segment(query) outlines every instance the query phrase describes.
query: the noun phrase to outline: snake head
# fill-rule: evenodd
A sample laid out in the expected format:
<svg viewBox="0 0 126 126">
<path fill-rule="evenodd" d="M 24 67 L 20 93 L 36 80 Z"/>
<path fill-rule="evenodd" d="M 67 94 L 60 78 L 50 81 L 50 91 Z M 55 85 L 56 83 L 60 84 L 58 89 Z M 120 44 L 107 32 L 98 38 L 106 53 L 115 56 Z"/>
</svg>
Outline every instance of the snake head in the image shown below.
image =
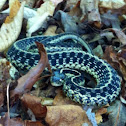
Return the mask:
<svg viewBox="0 0 126 126">
<path fill-rule="evenodd" d="M 58 71 L 53 71 L 53 75 L 51 77 L 51 84 L 54 86 L 59 86 L 63 85 L 63 84 L 65 80 L 63 79 L 65 79 L 65 75 L 62 73 L 60 73 L 60 70 L 56 70 Z"/>
</svg>

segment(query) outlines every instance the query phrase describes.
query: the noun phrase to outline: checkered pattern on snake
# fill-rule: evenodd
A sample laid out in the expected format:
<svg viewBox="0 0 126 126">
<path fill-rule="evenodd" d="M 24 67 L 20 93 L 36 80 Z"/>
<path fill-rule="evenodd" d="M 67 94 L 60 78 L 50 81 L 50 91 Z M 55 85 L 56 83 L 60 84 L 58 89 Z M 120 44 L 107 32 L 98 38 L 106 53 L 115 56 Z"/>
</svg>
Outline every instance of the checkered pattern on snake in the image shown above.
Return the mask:
<svg viewBox="0 0 126 126">
<path fill-rule="evenodd" d="M 34 46 L 34 42 L 36 41 L 40 42 L 44 44 L 47 50 L 47 51 L 49 62 L 53 71 L 59 69 L 69 68 L 88 72 L 90 74 L 96 79 L 97 85 L 95 88 L 91 88 L 80 86 L 73 80 L 77 77 L 67 78 L 63 85 L 63 90 L 67 96 L 71 98 L 74 101 L 84 105 L 99 106 L 101 106 L 111 102 L 114 101 L 119 94 L 120 90 L 120 79 L 117 73 L 108 63 L 94 55 L 92 53 L 88 45 L 82 38 L 75 34 L 67 33 L 63 33 L 65 34 L 61 34 L 51 37 L 45 37 L 39 36 L 28 38 L 23 39 L 18 41 L 14 43 L 12 47 L 8 50 L 7 55 L 8 60 L 17 67 L 22 70 L 29 69 L 37 64 L 40 58 L 39 54 L 36 52 L 30 52 L 27 48 Z M 72 47 L 72 44 L 69 42 L 63 42 L 66 40 L 70 40 L 71 38 L 73 43 L 74 42 L 75 46 Z M 87 52 L 83 51 L 81 47 L 83 45 L 87 50 Z M 81 45 L 81 46 L 78 46 L 77 42 Z"/>
</svg>

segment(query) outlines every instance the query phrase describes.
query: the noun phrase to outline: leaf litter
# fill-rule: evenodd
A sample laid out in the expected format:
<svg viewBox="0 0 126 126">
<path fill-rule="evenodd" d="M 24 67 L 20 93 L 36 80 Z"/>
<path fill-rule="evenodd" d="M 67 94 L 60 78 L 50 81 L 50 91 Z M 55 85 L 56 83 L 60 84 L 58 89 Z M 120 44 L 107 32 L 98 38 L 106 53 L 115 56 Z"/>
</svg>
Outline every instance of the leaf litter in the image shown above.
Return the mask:
<svg viewBox="0 0 126 126">
<path fill-rule="evenodd" d="M 22 30 L 19 29 L 18 32 L 19 36 L 13 39 L 12 43 L 17 39 L 25 38 L 27 35 L 30 36 L 42 34 L 45 35 L 55 35 L 64 32 L 68 32 L 68 31 L 80 34 L 89 43 L 93 50 L 94 54 L 103 59 L 113 66 L 120 76 L 122 84 L 121 85 L 122 89 L 119 96 L 117 100 L 107 106 L 104 106 L 93 111 L 95 114 L 95 118 L 99 126 L 126 126 L 126 121 L 125 117 L 126 109 L 125 104 L 126 106 L 126 41 L 125 28 L 126 24 L 125 19 L 126 5 L 125 1 L 121 0 L 112 1 L 94 0 L 78 1 L 80 0 L 71 0 L 67 1 L 63 0 L 47 0 L 49 1 L 37 0 L 39 1 L 34 0 L 32 1 L 26 0 L 26 5 L 28 5 L 24 7 L 24 20 L 26 20 L 26 25 L 23 24 Z M 0 124 L 3 125 L 23 125 L 52 126 L 73 126 L 92 125 L 86 114 L 86 111 L 82 109 L 81 105 L 74 102 L 67 98 L 62 91 L 62 87 L 55 87 L 51 85 L 49 79 L 51 75 L 51 68 L 50 68 L 46 51 L 43 45 L 37 43 L 39 52 L 41 57 L 39 63 L 34 67 L 27 73 L 24 75 L 22 75 L 19 70 L 20 77 L 16 78 L 11 78 L 10 71 L 9 71 L 12 66 L 6 59 L 2 58 L 7 56 L 4 55 L 7 50 L 5 49 L 6 43 L 2 43 L 2 49 L 0 57 L 2 60 L 0 60 L 0 117 L 1 115 Z M 13 22 L 19 10 L 19 6 L 14 11 L 10 10 L 3 10 L 2 6 L 8 6 L 13 7 L 13 1 L 18 6 L 19 4 L 18 0 L 9 0 L 9 3 L 4 1 L 0 1 L 0 6 L 1 10 L 0 17 L 1 18 L 0 23 L 2 29 L 2 24 L 7 23 Z M 49 70 L 49 75 L 43 76 L 41 74 L 46 66 Z M 10 105 L 7 100 L 7 85 L 9 85 L 9 89 Z M 4 12 L 10 13 L 10 20 L 5 18 L 9 15 Z M 39 20 L 40 22 L 35 23 L 35 20 Z M 42 77 L 45 81 L 41 81 Z M 9 104 L 9 108 L 7 108 L 7 104 Z M 20 0 L 21 4 L 24 1 Z"/>
</svg>

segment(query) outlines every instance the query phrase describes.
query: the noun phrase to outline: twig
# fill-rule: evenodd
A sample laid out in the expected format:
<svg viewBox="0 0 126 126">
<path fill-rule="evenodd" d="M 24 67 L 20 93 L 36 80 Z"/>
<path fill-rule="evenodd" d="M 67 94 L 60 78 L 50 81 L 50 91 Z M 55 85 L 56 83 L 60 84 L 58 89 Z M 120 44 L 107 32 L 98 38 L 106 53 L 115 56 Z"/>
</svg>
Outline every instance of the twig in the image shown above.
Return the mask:
<svg viewBox="0 0 126 126">
<path fill-rule="evenodd" d="M 10 115 L 9 104 L 9 91 L 10 81 L 9 84 L 7 86 L 7 103 L 8 115 L 8 119 L 10 119 Z"/>
</svg>

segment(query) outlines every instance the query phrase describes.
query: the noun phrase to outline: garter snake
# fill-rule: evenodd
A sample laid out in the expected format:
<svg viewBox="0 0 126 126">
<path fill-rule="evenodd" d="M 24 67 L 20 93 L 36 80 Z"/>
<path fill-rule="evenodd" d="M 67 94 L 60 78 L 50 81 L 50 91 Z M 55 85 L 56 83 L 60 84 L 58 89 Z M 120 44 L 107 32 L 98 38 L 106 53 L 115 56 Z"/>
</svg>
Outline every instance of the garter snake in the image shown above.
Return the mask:
<svg viewBox="0 0 126 126">
<path fill-rule="evenodd" d="M 116 71 L 105 61 L 92 54 L 92 53 L 88 45 L 82 38 L 75 34 L 69 33 L 65 33 L 50 37 L 37 36 L 23 39 L 18 41 L 14 43 L 10 49 L 8 50 L 7 55 L 8 60 L 18 68 L 23 70 L 28 69 L 32 67 L 37 64 L 40 58 L 38 52 L 34 52 L 30 51 L 34 45 L 35 40 L 44 44 L 47 50 L 48 57 L 52 70 L 61 69 L 60 73 L 62 73 L 62 69 L 67 68 L 85 71 L 90 74 L 96 79 L 97 85 L 95 88 L 89 88 L 78 85 L 75 81 L 76 76 L 71 78 L 66 79 L 66 80 L 63 85 L 63 90 L 67 96 L 71 98 L 74 101 L 84 105 L 91 105 L 95 106 L 95 105 L 99 106 L 104 105 L 113 101 L 114 101 L 119 94 L 120 90 L 120 79 Z M 76 44 L 74 47 L 70 42 L 64 42 L 65 40 L 69 41 L 71 38 L 72 42 Z M 80 47 L 83 46 L 88 50 L 86 51 L 82 51 L 84 50 Z M 82 46 L 78 46 L 78 42 L 80 45 Z"/>
</svg>

